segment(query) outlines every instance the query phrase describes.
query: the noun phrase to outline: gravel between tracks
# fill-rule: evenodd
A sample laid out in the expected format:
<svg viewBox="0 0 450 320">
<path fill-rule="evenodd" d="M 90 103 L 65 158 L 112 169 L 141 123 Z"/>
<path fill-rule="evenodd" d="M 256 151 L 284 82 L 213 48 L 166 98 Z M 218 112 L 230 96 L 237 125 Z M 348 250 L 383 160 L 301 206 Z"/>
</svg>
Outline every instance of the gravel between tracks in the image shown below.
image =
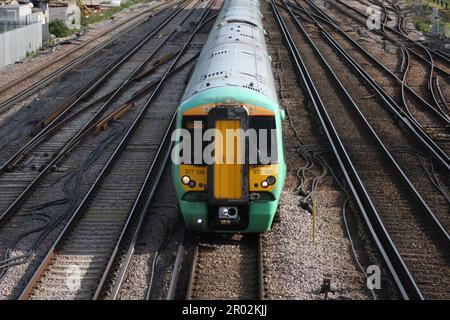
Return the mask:
<svg viewBox="0 0 450 320">
<path fill-rule="evenodd" d="M 56 59 L 79 45 L 90 41 L 96 44 L 99 44 L 130 25 L 126 23 L 110 33 L 106 35 L 94 40 L 95 37 L 123 22 L 139 15 L 141 11 L 158 4 L 160 1 L 153 1 L 150 3 L 140 3 L 132 6 L 117 13 L 114 19 L 105 20 L 90 26 L 85 33 L 76 40 L 69 44 L 63 45 L 58 45 L 49 49 L 43 53 L 36 57 L 26 58 L 20 62 L 8 65 L 0 69 L 0 87 L 7 84 L 11 81 L 21 77 L 44 64 Z M 38 97 L 49 89 L 47 87 L 39 92 L 39 95 L 35 94 L 14 106 L 5 112 L 0 114 L 0 124 L 11 115 L 15 113 Z M 67 57 L 62 61 L 72 61 L 93 47 L 91 42 L 89 45 L 71 54 Z M 32 85 L 36 80 L 34 76 L 32 81 L 25 80 L 21 83 L 20 88 L 14 89 L 14 91 L 8 91 L 9 96 L 16 94 L 28 86 Z M 62 66 L 61 61 L 53 66 L 46 68 L 42 74 L 43 77 L 57 70 Z"/>
<path fill-rule="evenodd" d="M 264 259 L 265 277 L 264 282 L 266 298 L 273 299 L 323 299 L 323 295 L 316 293 L 320 290 L 325 274 L 329 274 L 340 291 L 329 298 L 372 299 L 371 293 L 367 290 L 364 276 L 357 266 L 345 228 L 341 209 L 344 196 L 328 174 L 319 187 L 317 198 L 318 208 L 316 241 L 312 243 L 312 216 L 299 206 L 300 197 L 295 190 L 297 186 L 296 169 L 305 162 L 293 151 L 287 151 L 288 175 L 280 206 L 280 222 L 275 225 L 272 231 L 264 235 Z M 284 71 L 280 75 L 283 85 L 284 105 L 290 112 L 296 127 L 305 143 L 320 149 L 327 145 L 321 134 L 316 120 L 312 117 L 313 111 L 309 110 L 304 94 L 295 76 L 288 53 L 283 44 L 278 27 L 266 3 L 263 3 L 263 13 L 266 18 L 266 28 L 269 32 L 271 40 L 269 44 L 270 52 L 275 66 L 280 56 Z M 372 264 L 381 265 L 379 259 L 366 236 L 359 217 L 353 210 L 347 210 L 347 214 L 351 235 L 355 245 L 358 258 L 364 268 Z M 385 275 L 382 275 L 382 290 L 377 290 L 377 298 L 387 298 L 392 296 L 390 284 Z M 294 146 L 298 144 L 286 120 L 284 127 L 285 147 Z M 320 173 L 316 168 L 311 177 Z M 280 55 L 275 51 L 280 49 Z M 277 81 L 278 87 L 281 81 Z"/>
<path fill-rule="evenodd" d="M 115 19 L 111 20 L 105 20 L 89 26 L 85 34 L 79 37 L 77 41 L 72 44 L 60 45 L 51 48 L 47 51 L 35 57 L 26 58 L 20 62 L 8 65 L 0 69 L 0 87 L 7 84 L 12 80 L 18 78 L 48 62 L 56 58 L 75 47 L 84 42 L 89 41 L 95 37 L 127 19 L 134 17 L 140 14 L 140 10 L 129 10 L 132 9 L 144 9 L 150 6 L 150 3 L 144 4 L 140 3 L 132 6 L 128 9 L 124 9 L 115 15 Z M 151 7 L 158 3 L 160 1 L 152 1 Z M 105 41 L 105 36 L 98 40 Z"/>
<path fill-rule="evenodd" d="M 120 294 L 119 299 L 128 300 L 144 299 L 151 274 L 150 270 L 155 253 L 168 234 L 170 234 L 172 226 L 174 225 L 179 217 L 178 205 L 173 196 L 175 192 L 171 179 L 171 171 L 166 169 L 154 201 L 157 205 L 152 207 L 149 212 L 136 247 L 136 250 L 130 264 L 127 276 Z M 177 225 L 166 250 L 162 254 L 159 270 L 166 270 L 163 272 L 158 272 L 155 281 L 156 286 L 154 291 L 157 296 L 150 298 L 164 299 L 166 293 L 170 282 L 171 271 L 177 252 L 177 242 L 181 236 L 182 226 L 180 222 Z"/>
<path fill-rule="evenodd" d="M 317 199 L 319 205 L 316 242 L 312 244 L 312 216 L 298 205 L 300 198 L 295 189 L 297 185 L 295 171 L 304 161 L 289 148 L 286 152 L 288 167 L 288 175 L 280 206 L 281 221 L 275 224 L 273 230 L 263 235 L 264 294 L 267 299 L 323 299 L 323 295 L 317 293 L 321 286 L 325 274 L 331 274 L 332 280 L 340 291 L 329 298 L 372 299 L 371 293 L 367 290 L 364 276 L 356 264 L 345 229 L 341 208 L 344 196 L 329 175 L 320 186 Z M 270 34 L 269 50 L 274 62 L 274 71 L 278 60 L 276 50 L 280 48 L 281 58 L 285 71 L 281 75 L 284 86 L 285 105 L 289 108 L 294 122 L 305 142 L 314 147 L 322 148 L 327 144 L 321 135 L 317 121 L 313 118 L 289 60 L 289 56 L 283 44 L 276 24 L 266 2 L 263 2 L 263 13 L 266 18 L 266 29 Z M 149 270 L 157 245 L 161 243 L 168 229 L 164 222 L 168 219 L 175 223 L 176 212 L 169 209 L 155 215 L 151 215 L 143 231 L 124 286 L 120 298 L 125 299 L 140 299 L 144 298 L 149 278 Z M 382 265 L 367 236 L 359 216 L 354 210 L 347 209 L 347 217 L 350 230 L 359 260 L 364 267 L 374 264 Z M 168 246 L 161 259 L 161 268 L 157 275 L 157 286 L 152 299 L 165 299 L 182 228 L 182 224 L 179 219 Z M 377 298 L 391 298 L 396 296 L 384 271 L 382 277 L 382 289 L 377 291 Z M 297 145 L 294 135 L 286 120 L 283 128 L 286 148 Z M 167 203 L 172 185 L 162 187 L 156 202 Z M 181 273 L 180 278 L 187 278 L 188 274 Z M 317 167 L 312 173 L 318 175 Z M 222 256 L 228 257 L 225 251 Z"/>
<path fill-rule="evenodd" d="M 37 252 L 37 259 L 28 265 L 21 265 L 16 268 L 11 268 L 1 282 L 0 298 L 16 298 L 33 271 L 38 266 L 36 262 L 40 260 L 60 230 L 51 234 L 48 239 Z M 29 200 L 33 203 L 41 203 L 47 199 L 55 200 L 64 197 L 59 193 L 55 193 L 56 185 L 52 189 L 52 184 L 56 178 L 60 178 L 63 173 L 71 170 L 79 164 L 80 159 L 86 157 L 86 151 L 93 147 L 98 146 L 100 137 L 93 137 L 87 143 L 79 148 L 79 153 L 75 152 L 66 160 L 57 173 L 50 175 L 54 178 L 45 179 L 42 184 L 49 188 L 41 188 L 35 193 L 41 195 L 34 198 L 34 193 Z M 167 108 L 167 103 L 176 108 L 178 101 L 178 97 L 182 94 L 183 86 L 189 69 L 185 68 L 180 73 L 169 79 L 167 86 L 171 89 L 164 94 L 160 94 L 157 98 L 153 107 L 151 115 L 157 120 L 167 119 L 167 113 L 176 110 Z M 14 237 L 15 234 L 20 234 L 22 230 L 30 225 L 30 221 L 23 215 L 15 220 L 11 227 L 6 230 L 4 228 L 0 234 L 0 247 L 5 248 Z M 101 166 L 112 152 L 112 146 L 108 146 L 107 154 L 103 153 L 100 157 L 100 162 L 91 167 L 88 172 L 84 172 L 83 177 L 82 189 L 78 200 L 84 195 Z M 123 125 L 129 125 L 131 121 L 135 116 L 137 112 L 135 107 L 132 112 L 128 112 L 120 121 Z M 22 242 L 18 249 L 27 248 L 33 239 L 29 237 Z M 57 215 L 61 214 L 61 206 L 53 211 L 51 208 L 46 213 Z M 147 98 L 143 97 L 138 100 L 136 105 L 141 106 Z M 184 41 L 184 37 L 180 37 L 172 43 L 174 44 L 178 41 Z M 104 134 L 108 135 L 109 127 Z M 160 123 L 153 128 L 156 130 Z M 105 136 L 102 133 L 98 136 Z M 15 255 L 21 252 L 14 252 Z M 164 71 L 160 69 L 158 73 Z M 36 219 L 35 224 L 39 223 Z M 115 143 L 121 140 L 115 140 Z"/>
</svg>

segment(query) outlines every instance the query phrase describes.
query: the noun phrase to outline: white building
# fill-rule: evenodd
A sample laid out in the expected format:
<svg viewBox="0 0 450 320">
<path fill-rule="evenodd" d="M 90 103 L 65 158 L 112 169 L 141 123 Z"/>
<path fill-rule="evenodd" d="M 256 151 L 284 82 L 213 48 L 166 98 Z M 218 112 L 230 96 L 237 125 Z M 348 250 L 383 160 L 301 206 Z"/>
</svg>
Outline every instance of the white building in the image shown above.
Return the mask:
<svg viewBox="0 0 450 320">
<path fill-rule="evenodd" d="M 48 8 L 46 4 L 41 8 L 35 8 L 31 2 L 26 4 L 6 5 L 0 6 L 0 68 L 6 65 L 22 60 L 29 54 L 38 50 L 42 47 L 43 40 L 48 34 Z"/>
<path fill-rule="evenodd" d="M 25 21 L 29 18 L 32 13 L 33 4 L 29 3 L 30 4 L 16 5 L 8 5 L 0 6 L 0 21 L 17 22 L 21 22 Z"/>
</svg>

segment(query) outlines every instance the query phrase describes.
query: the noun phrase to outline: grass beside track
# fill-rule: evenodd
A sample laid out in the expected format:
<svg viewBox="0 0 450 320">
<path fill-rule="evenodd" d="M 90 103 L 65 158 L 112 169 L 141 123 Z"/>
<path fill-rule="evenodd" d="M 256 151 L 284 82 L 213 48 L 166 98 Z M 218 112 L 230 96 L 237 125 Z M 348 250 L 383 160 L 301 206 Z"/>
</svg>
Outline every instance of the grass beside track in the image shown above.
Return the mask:
<svg viewBox="0 0 450 320">
<path fill-rule="evenodd" d="M 105 10 L 103 10 L 100 12 L 91 14 L 91 15 L 84 17 L 81 18 L 81 25 L 84 27 L 109 19 L 119 12 L 132 6 L 138 3 L 144 3 L 151 2 L 151 0 L 130 0 L 125 3 L 123 3 L 119 6 L 115 7 L 110 7 Z"/>
<path fill-rule="evenodd" d="M 84 28 L 89 28 L 89 26 L 114 17 L 114 15 L 120 12 L 125 9 L 127 9 L 138 3 L 148 3 L 153 0 L 129 0 L 125 3 L 122 3 L 121 6 L 104 8 L 102 11 L 85 16 L 81 16 L 81 26 Z M 78 32 L 78 29 L 69 29 L 62 20 L 54 20 L 49 25 L 49 29 L 50 33 L 55 35 L 58 38 L 67 37 L 72 35 Z"/>
<path fill-rule="evenodd" d="M 438 8 L 440 12 L 441 20 L 444 31 L 446 36 L 450 38 L 450 0 L 444 0 L 444 4 L 443 7 L 440 3 L 434 2 L 431 0 L 405 0 L 405 2 L 409 10 L 409 11 L 413 13 L 412 19 L 417 30 L 421 31 L 425 33 L 430 33 L 432 29 L 431 19 L 432 9 L 434 8 Z M 445 3 L 447 3 L 447 10 L 445 4 Z"/>
</svg>

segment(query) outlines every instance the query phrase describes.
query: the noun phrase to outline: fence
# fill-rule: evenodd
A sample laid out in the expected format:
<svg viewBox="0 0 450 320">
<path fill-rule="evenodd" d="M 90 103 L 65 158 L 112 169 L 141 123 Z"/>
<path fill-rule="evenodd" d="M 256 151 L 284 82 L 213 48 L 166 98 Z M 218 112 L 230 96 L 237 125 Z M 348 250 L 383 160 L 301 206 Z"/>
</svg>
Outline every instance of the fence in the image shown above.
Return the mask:
<svg viewBox="0 0 450 320">
<path fill-rule="evenodd" d="M 13 21 L 0 21 L 0 34 L 5 32 L 9 31 L 29 25 L 37 23 L 42 23 L 42 22 L 36 19 L 37 20 L 33 20 Z"/>
<path fill-rule="evenodd" d="M 39 23 L 15 23 L 15 26 L 4 23 L 0 24 L 5 30 L 4 32 L 0 32 L 0 68 L 12 63 L 19 61 L 27 56 L 27 54 L 37 50 L 42 46 L 42 23 L 38 22 Z"/>
</svg>

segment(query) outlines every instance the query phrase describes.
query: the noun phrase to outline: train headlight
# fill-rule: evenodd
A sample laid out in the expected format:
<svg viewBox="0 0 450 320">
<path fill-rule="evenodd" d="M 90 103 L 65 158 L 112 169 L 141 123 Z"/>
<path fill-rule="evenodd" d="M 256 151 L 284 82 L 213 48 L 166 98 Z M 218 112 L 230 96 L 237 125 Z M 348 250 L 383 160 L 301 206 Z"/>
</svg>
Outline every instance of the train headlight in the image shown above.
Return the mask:
<svg viewBox="0 0 450 320">
<path fill-rule="evenodd" d="M 261 182 L 261 186 L 264 188 L 267 188 L 269 184 L 266 180 L 265 180 Z"/>
<path fill-rule="evenodd" d="M 267 181 L 269 185 L 271 185 L 275 184 L 276 180 L 274 176 L 270 176 L 268 177 L 267 177 L 266 181 Z"/>
<path fill-rule="evenodd" d="M 186 176 L 183 176 L 181 180 L 184 185 L 188 185 L 189 184 L 191 180 L 189 176 L 185 175 Z"/>
<path fill-rule="evenodd" d="M 190 186 L 188 187 L 194 188 L 196 186 L 196 182 L 193 180 L 191 180 L 188 185 Z"/>
</svg>

